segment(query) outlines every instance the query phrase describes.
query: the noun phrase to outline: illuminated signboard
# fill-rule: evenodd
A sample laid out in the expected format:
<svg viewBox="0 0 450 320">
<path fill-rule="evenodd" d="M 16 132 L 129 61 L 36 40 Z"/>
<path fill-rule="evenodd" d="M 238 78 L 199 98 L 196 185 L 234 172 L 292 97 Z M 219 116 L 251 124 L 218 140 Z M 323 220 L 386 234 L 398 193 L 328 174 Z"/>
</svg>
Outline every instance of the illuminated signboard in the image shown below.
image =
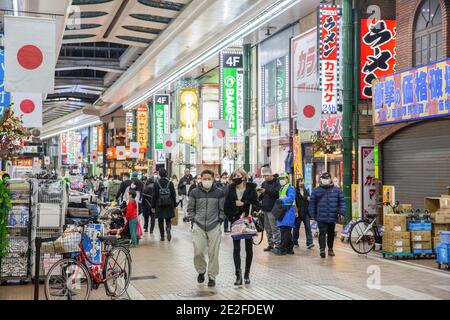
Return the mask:
<svg viewBox="0 0 450 320">
<path fill-rule="evenodd" d="M 194 88 L 187 89 L 180 89 L 180 102 L 181 100 L 180 117 L 181 126 L 180 135 L 180 142 L 194 144 L 198 133 L 196 126 L 198 121 L 198 89 Z"/>
<path fill-rule="evenodd" d="M 148 113 L 147 108 L 145 105 L 141 106 L 137 109 L 137 143 L 138 141 L 141 147 L 141 148 L 147 150 L 148 144 Z"/>
<path fill-rule="evenodd" d="M 133 117 L 133 112 L 127 112 L 126 115 L 126 135 L 127 143 L 130 143 L 132 140 L 133 142 L 133 128 L 134 124 Z"/>
<path fill-rule="evenodd" d="M 155 95 L 154 100 L 154 145 L 156 150 L 160 150 L 164 149 L 164 134 L 169 133 L 169 122 L 170 116 L 169 112 L 170 112 L 169 108 L 170 104 L 170 95 Z"/>
<path fill-rule="evenodd" d="M 360 99 L 372 99 L 372 83 L 375 79 L 395 73 L 396 57 L 396 20 L 383 20 L 361 19 L 361 54 L 360 65 L 361 71 L 360 78 Z"/>
<path fill-rule="evenodd" d="M 322 5 L 320 8 L 319 20 L 320 24 L 319 32 L 320 32 L 319 40 L 320 56 L 320 75 L 322 94 L 322 114 L 334 114 L 338 112 L 338 96 L 339 74 L 339 39 L 340 9 L 338 6 L 328 5 Z"/>
<path fill-rule="evenodd" d="M 103 152 L 104 144 L 104 127 L 105 126 L 101 125 L 97 127 L 98 143 L 97 148 L 98 152 Z"/>
</svg>

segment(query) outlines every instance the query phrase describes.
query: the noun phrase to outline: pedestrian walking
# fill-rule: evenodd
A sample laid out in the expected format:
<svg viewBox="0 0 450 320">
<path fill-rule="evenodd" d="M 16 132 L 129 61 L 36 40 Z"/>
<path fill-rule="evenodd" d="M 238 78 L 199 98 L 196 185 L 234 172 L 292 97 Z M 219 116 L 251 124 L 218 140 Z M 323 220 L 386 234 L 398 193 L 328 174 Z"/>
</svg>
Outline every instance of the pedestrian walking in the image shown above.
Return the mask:
<svg viewBox="0 0 450 320">
<path fill-rule="evenodd" d="M 138 217 L 138 211 L 137 207 L 136 198 L 137 194 L 134 190 L 130 190 L 128 193 L 128 202 L 126 210 L 126 218 L 128 225 L 129 231 L 131 236 L 132 244 L 134 247 L 138 245 L 138 241 L 136 229 L 137 229 Z"/>
<path fill-rule="evenodd" d="M 184 171 L 184 175 L 179 181 L 177 186 L 178 196 L 180 197 L 180 201 L 181 209 L 182 209 L 187 206 L 188 198 L 188 194 L 189 188 L 194 178 L 193 177 L 190 173 L 190 169 L 186 168 Z"/>
<path fill-rule="evenodd" d="M 290 178 L 288 173 L 284 173 L 278 177 L 280 185 L 279 196 L 279 200 L 278 200 L 283 207 L 285 212 L 281 219 L 277 219 L 277 225 L 280 229 L 281 236 L 281 240 L 280 247 L 272 251 L 278 255 L 294 254 L 293 245 L 293 241 L 292 230 L 295 226 L 295 218 L 296 214 L 295 199 L 296 195 L 295 193 L 295 189 L 289 182 Z"/>
<path fill-rule="evenodd" d="M 152 201 L 154 185 L 154 181 L 153 177 L 149 177 L 151 178 L 148 178 L 144 187 L 142 195 L 142 205 L 144 220 L 144 232 L 148 232 L 149 223 L 150 221 L 150 233 L 153 234 L 154 229 L 156 221 L 155 213 L 153 212 L 152 211 Z"/>
<path fill-rule="evenodd" d="M 281 235 L 280 230 L 277 225 L 275 216 L 273 215 L 272 210 L 279 196 L 280 185 L 278 179 L 274 178 L 272 171 L 270 167 L 264 167 L 260 170 L 265 180 L 262 184 L 261 187 L 256 190 L 260 193 L 259 199 L 261 202 L 261 209 L 264 214 L 264 228 L 266 232 L 268 240 L 268 247 L 263 250 L 268 252 L 280 246 L 281 240 Z"/>
<path fill-rule="evenodd" d="M 303 177 L 297 179 L 296 186 L 296 199 L 297 215 L 295 221 L 295 226 L 293 232 L 293 238 L 294 246 L 299 247 L 298 240 L 300 236 L 300 229 L 302 222 L 305 230 L 306 240 L 306 245 L 308 249 L 314 248 L 313 239 L 310 223 L 309 204 L 310 195 L 308 190 L 305 186 Z"/>
<path fill-rule="evenodd" d="M 334 185 L 329 172 L 324 172 L 320 178 L 320 186 L 314 189 L 310 197 L 309 210 L 311 216 L 318 222 L 319 232 L 319 236 L 320 256 L 325 259 L 326 255 L 326 247 L 328 247 L 328 256 L 335 256 L 333 249 L 335 233 L 335 227 L 339 216 L 344 216 L 346 208 L 343 191 Z"/>
<path fill-rule="evenodd" d="M 172 236 L 171 231 L 171 219 L 175 216 L 176 200 L 176 192 L 173 184 L 168 178 L 168 172 L 163 167 L 159 171 L 159 179 L 155 182 L 152 200 L 152 209 L 155 212 L 158 219 L 159 230 L 160 230 L 161 241 L 165 241 L 165 230 L 166 232 L 168 241 L 171 241 Z M 164 224 L 165 223 L 166 227 L 164 230 Z"/>
<path fill-rule="evenodd" d="M 258 195 L 256 191 L 256 184 L 249 182 L 247 174 L 243 169 L 237 169 L 230 177 L 232 182 L 229 186 L 225 201 L 225 213 L 231 224 L 239 220 L 242 216 L 246 217 L 255 211 L 259 210 L 260 205 L 258 201 Z M 241 252 L 241 240 L 233 240 L 233 256 L 235 267 L 235 272 L 236 278 L 235 285 L 242 285 Z M 250 273 L 253 256 L 253 239 L 244 239 L 245 243 L 246 257 L 244 279 L 245 284 L 250 284 Z"/>
<path fill-rule="evenodd" d="M 122 182 L 116 195 L 116 202 L 121 203 L 122 201 L 126 201 L 128 198 L 128 192 L 130 185 L 131 187 L 132 182 L 130 178 L 130 174 L 128 173 L 124 173 L 122 177 Z"/>
<path fill-rule="evenodd" d="M 211 287 L 215 286 L 215 281 L 219 271 L 219 253 L 221 238 L 221 225 L 225 218 L 224 209 L 224 191 L 214 185 L 214 171 L 206 170 L 201 173 L 201 182 L 190 194 L 187 211 L 189 220 L 192 224 L 192 237 L 194 249 L 194 265 L 198 274 L 198 283 L 204 283 L 206 271 L 208 274 L 208 286 Z M 208 262 L 206 261 L 205 256 L 206 250 L 208 253 Z"/>
</svg>

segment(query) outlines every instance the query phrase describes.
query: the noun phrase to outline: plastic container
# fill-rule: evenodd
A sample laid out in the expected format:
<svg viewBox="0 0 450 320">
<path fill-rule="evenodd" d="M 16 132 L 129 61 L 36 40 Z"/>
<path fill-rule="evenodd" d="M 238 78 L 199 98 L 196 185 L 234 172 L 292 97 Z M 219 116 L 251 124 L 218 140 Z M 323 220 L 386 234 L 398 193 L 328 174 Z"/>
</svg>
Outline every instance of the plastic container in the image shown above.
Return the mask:
<svg viewBox="0 0 450 320">
<path fill-rule="evenodd" d="M 436 251 L 436 258 L 437 262 L 441 263 L 448 264 L 450 263 L 450 244 L 447 244 L 441 243 L 437 246 Z"/>
<path fill-rule="evenodd" d="M 410 221 L 412 222 L 408 222 L 408 231 L 431 231 L 432 229 L 432 223 L 430 222 L 414 222 Z"/>
<path fill-rule="evenodd" d="M 446 244 L 450 244 L 450 231 L 441 231 L 440 234 L 440 243 Z"/>
</svg>

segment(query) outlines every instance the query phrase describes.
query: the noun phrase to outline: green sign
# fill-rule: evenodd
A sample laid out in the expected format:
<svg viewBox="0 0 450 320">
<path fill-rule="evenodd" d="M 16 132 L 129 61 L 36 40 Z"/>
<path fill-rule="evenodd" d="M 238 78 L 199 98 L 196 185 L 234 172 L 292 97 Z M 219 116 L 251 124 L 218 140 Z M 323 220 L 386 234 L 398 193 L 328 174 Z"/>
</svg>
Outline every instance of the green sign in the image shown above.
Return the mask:
<svg viewBox="0 0 450 320">
<path fill-rule="evenodd" d="M 164 135 L 168 128 L 168 119 L 169 99 L 169 95 L 156 95 L 154 101 L 154 147 L 156 150 L 160 150 L 164 149 Z"/>
<path fill-rule="evenodd" d="M 374 148 L 374 157 L 375 177 L 373 178 L 378 179 L 379 179 L 379 147 L 377 144 Z"/>
<path fill-rule="evenodd" d="M 237 134 L 239 114 L 238 113 L 239 99 L 241 99 L 238 89 L 239 81 L 238 74 L 238 70 L 243 68 L 243 56 L 241 52 L 222 52 L 221 55 L 221 92 L 222 114 L 222 118 L 229 121 L 229 132 L 232 136 Z"/>
</svg>

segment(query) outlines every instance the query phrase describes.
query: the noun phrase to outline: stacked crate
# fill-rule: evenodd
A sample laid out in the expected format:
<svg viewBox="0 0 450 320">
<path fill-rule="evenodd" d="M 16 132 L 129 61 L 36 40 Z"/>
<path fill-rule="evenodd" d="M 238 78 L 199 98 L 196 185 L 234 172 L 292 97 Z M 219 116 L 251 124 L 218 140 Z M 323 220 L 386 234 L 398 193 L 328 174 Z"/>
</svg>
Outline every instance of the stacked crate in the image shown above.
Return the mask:
<svg viewBox="0 0 450 320">
<path fill-rule="evenodd" d="M 446 195 L 442 195 L 439 199 L 439 206 L 436 211 L 432 213 L 433 228 L 432 232 L 434 245 L 435 250 L 440 242 L 440 232 L 445 231 L 450 231 L 450 196 Z"/>
</svg>

